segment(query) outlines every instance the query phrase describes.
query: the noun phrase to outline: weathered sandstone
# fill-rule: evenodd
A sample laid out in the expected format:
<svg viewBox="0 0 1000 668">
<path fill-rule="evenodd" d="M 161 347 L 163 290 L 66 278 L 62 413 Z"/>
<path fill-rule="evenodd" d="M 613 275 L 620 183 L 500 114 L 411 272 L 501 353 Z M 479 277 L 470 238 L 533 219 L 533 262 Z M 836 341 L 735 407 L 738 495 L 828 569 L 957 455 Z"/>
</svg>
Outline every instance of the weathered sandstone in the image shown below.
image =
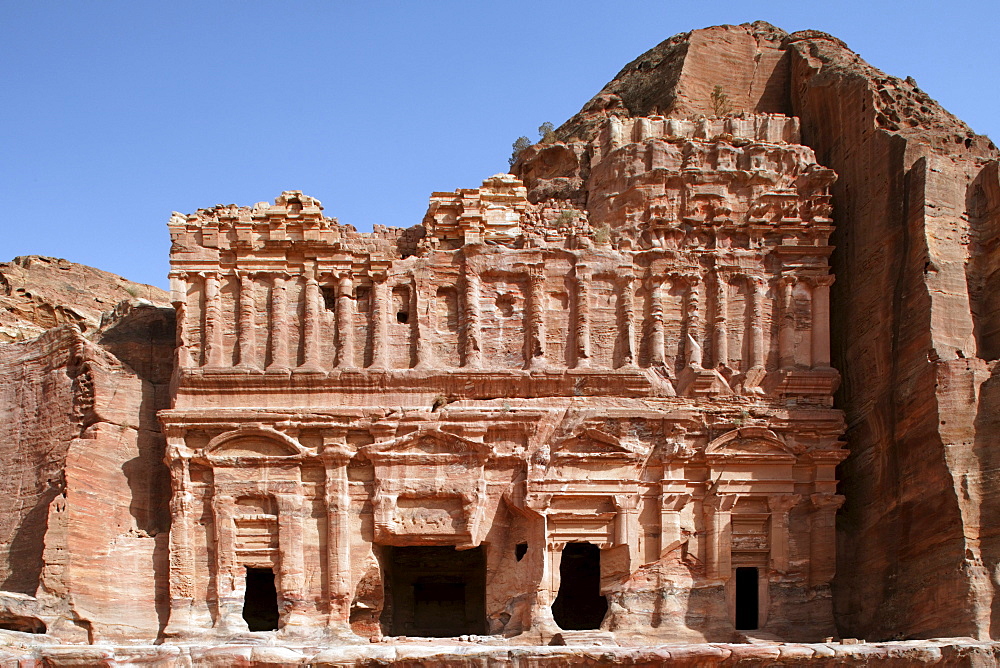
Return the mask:
<svg viewBox="0 0 1000 668">
<path fill-rule="evenodd" d="M 420 225 L 363 234 L 324 215 L 320 201 L 294 190 L 249 207 L 219 206 L 171 216 L 171 308 L 120 279 L 89 288 L 92 304 L 58 281 L 58 261 L 29 258 L 2 272 L 18 323 L 10 339 L 38 338 L 0 345 L 0 459 L 8 473 L 0 503 L 0 629 L 11 660 L 61 665 L 340 665 L 369 660 L 430 664 L 844 665 L 997 665 L 994 590 L 1000 552 L 995 454 L 1000 321 L 994 247 L 1000 231 L 999 152 L 908 81 L 877 72 L 834 37 L 758 24 L 711 28 L 675 36 L 635 60 L 551 137 L 521 152 L 511 170 L 474 187 L 435 193 Z M 878 640 L 958 636 L 952 641 L 838 645 L 836 637 Z M 23 274 L 38 264 L 41 289 Z"/>
<path fill-rule="evenodd" d="M 101 323 L 102 314 L 123 300 L 143 299 L 157 305 L 167 305 L 167 293 L 156 287 L 132 282 L 110 273 L 61 259 L 39 256 L 23 256 L 0 264 L 0 342 L 19 341 L 35 337 L 50 328 L 64 324 L 75 324 L 86 335 L 97 330 Z"/>
</svg>

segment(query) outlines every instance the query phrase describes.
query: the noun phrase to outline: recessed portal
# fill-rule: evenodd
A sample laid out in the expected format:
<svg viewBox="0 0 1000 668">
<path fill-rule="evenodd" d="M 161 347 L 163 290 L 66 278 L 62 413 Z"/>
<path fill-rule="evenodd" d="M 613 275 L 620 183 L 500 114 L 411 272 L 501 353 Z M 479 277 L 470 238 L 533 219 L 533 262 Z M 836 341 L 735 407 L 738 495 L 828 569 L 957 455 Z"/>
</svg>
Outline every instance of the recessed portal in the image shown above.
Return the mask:
<svg viewBox="0 0 1000 668">
<path fill-rule="evenodd" d="M 552 610 L 555 621 L 563 630 L 586 630 L 599 628 L 608 609 L 607 598 L 600 594 L 600 549 L 591 543 L 568 543 L 563 550 L 560 565 L 560 585 L 558 594 L 552 606 Z"/>
<path fill-rule="evenodd" d="M 243 618 L 247 623 L 250 631 L 272 631 L 278 628 L 279 616 L 274 571 L 269 568 L 256 568 L 246 567 L 246 589 L 243 613 Z"/>
<path fill-rule="evenodd" d="M 385 585 L 385 607 L 381 616 L 388 635 L 397 636 L 452 637 L 460 635 L 485 633 L 485 555 L 482 547 L 459 551 L 452 547 L 384 547 Z"/>
<path fill-rule="evenodd" d="M 739 630 L 754 630 L 758 628 L 759 612 L 759 594 L 758 569 L 754 567 L 737 567 L 735 577 L 735 628 Z"/>
</svg>

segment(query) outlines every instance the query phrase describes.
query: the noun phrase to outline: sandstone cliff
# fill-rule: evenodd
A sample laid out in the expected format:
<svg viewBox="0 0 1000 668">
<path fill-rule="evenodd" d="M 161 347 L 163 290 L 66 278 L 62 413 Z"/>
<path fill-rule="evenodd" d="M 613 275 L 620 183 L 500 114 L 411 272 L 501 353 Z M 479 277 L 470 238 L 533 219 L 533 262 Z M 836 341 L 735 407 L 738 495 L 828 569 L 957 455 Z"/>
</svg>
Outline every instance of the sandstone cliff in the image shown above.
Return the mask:
<svg viewBox="0 0 1000 668">
<path fill-rule="evenodd" d="M 53 327 L 64 324 L 76 324 L 84 334 L 90 334 L 100 326 L 103 313 L 112 310 L 119 302 L 139 298 L 161 306 L 168 305 L 167 293 L 153 286 L 132 282 L 111 273 L 62 259 L 34 255 L 18 257 L 9 262 L 0 262 L 0 342 L 18 341 L 32 338 Z"/>
<path fill-rule="evenodd" d="M 877 638 L 965 635 L 995 637 L 1000 620 L 993 576 L 1000 558 L 1000 525 L 989 521 L 1000 492 L 991 445 L 996 437 L 997 382 L 993 378 L 997 349 L 996 262 L 993 258 L 1000 212 L 996 147 L 939 106 L 910 79 L 904 81 L 875 70 L 833 36 L 811 30 L 790 35 L 761 22 L 747 25 L 715 27 L 674 36 L 632 62 L 556 133 L 560 140 L 527 149 L 513 170 L 524 179 L 533 200 L 564 196 L 592 209 L 586 143 L 604 118 L 712 116 L 718 110 L 719 92 L 733 114 L 775 112 L 799 117 L 803 143 L 816 150 L 817 160 L 840 175 L 832 190 L 834 207 L 832 321 L 834 365 L 844 374 L 837 404 L 847 412 L 850 457 L 839 470 L 847 502 L 838 516 L 839 544 L 834 606 L 842 633 Z"/>
<path fill-rule="evenodd" d="M 0 555 L 0 628 L 47 633 L 69 640 L 96 641 L 110 631 L 118 639 L 137 635 L 137 629 L 158 627 L 155 576 L 157 559 L 165 559 L 168 487 L 162 462 L 163 446 L 155 411 L 169 406 L 167 387 L 172 367 L 173 311 L 166 304 L 166 293 L 152 286 L 137 284 L 100 270 L 54 258 L 27 256 L 0 265 L 0 336 L 0 436 L 0 458 L 5 472 L 0 482 L 0 543 L 7 547 Z"/>
<path fill-rule="evenodd" d="M 739 393 L 749 407 L 762 396 L 792 396 L 785 370 L 810 367 L 805 391 L 826 398 L 842 374 L 835 405 L 846 413 L 848 458 L 838 469 L 845 503 L 837 515 L 837 569 L 832 602 L 838 633 L 877 640 L 961 636 L 986 639 L 1000 635 L 996 574 L 1000 564 L 1000 466 L 994 445 L 1000 425 L 998 265 L 995 248 L 1000 235 L 1000 153 L 916 86 L 870 67 L 838 39 L 812 30 L 791 34 L 764 23 L 709 28 L 674 36 L 630 63 L 548 141 L 524 150 L 509 176 L 493 177 L 482 188 L 435 194 L 423 226 L 408 232 L 379 230 L 371 237 L 328 227 L 311 199 L 287 192 L 275 206 L 206 210 L 170 221 L 178 238 L 191 235 L 192 273 L 174 303 L 207 306 L 190 314 L 181 347 L 197 399 L 214 383 L 232 411 L 242 410 L 265 360 L 305 394 L 324 383 L 341 383 L 345 404 L 411 370 L 422 383 L 398 412 L 356 409 L 377 424 L 342 446 L 369 450 L 371 459 L 354 463 L 344 487 L 376 486 L 377 436 L 394 420 L 436 421 L 486 400 L 504 421 L 539 397 L 640 393 L 657 399 Z M 0 267 L 0 339 L 0 385 L 0 459 L 7 474 L 0 483 L 0 628 L 39 633 L 74 642 L 150 642 L 163 634 L 169 615 L 169 485 L 157 412 L 170 407 L 175 323 L 163 292 L 65 261 L 29 256 Z M 656 328 L 623 338 L 630 345 L 568 347 L 581 328 L 533 317 L 534 338 L 515 345 L 509 332 L 484 330 L 482 351 L 462 326 L 457 291 L 436 293 L 437 348 L 409 347 L 431 311 L 416 312 L 416 293 L 361 286 L 382 332 L 405 345 L 385 346 L 362 314 L 334 338 L 316 335 L 339 324 L 341 304 L 351 318 L 362 293 L 307 281 L 268 291 L 257 273 L 233 277 L 195 270 L 219 248 L 220 228 L 248 247 L 254 218 L 276 217 L 266 228 L 275 244 L 286 244 L 284 222 L 313 214 L 315 225 L 296 230 L 304 243 L 368 244 L 377 274 L 417 253 L 450 253 L 476 235 L 510 237 L 515 226 L 532 245 L 572 235 L 598 255 L 667 246 L 678 226 L 649 226 L 648 182 L 667 172 L 696 182 L 702 173 L 739 172 L 719 157 L 724 151 L 749 153 L 755 143 L 779 155 L 779 169 L 745 169 L 797 198 L 793 217 L 833 232 L 779 243 L 829 257 L 836 280 L 830 296 L 831 359 L 822 338 L 796 342 L 824 309 L 798 309 L 794 299 L 766 315 L 745 292 L 730 299 L 776 342 L 764 352 L 752 337 L 711 339 L 701 327 L 692 346 L 676 337 L 648 352 Z M 663 587 L 672 574 L 649 567 L 610 596 L 621 637 L 684 632 L 692 615 L 728 631 L 723 604 L 702 609 Z M 789 637 L 828 629 L 830 563 L 810 558 L 833 529 L 799 507 L 789 520 L 803 527 L 782 558 L 824 584 L 813 593 L 796 583 L 779 586 L 774 628 Z M 635 367 L 656 362 L 664 376 L 638 372 L 628 388 L 586 388 L 568 372 L 555 372 L 544 389 L 527 370 L 539 350 L 552 361 Z M 494 368 L 438 392 L 426 359 L 453 359 L 457 368 L 471 352 L 490 364 L 511 362 L 525 398 L 509 402 Z M 299 305 L 279 325 L 297 343 L 288 346 L 249 332 L 272 330 L 252 305 L 284 304 L 289 293 Z M 642 542 L 652 564 L 701 541 L 675 518 L 682 541 L 651 533 Z M 341 596 L 344 614 L 375 639 L 381 582 L 368 601 Z M 718 220 L 754 215 L 752 199 L 720 195 L 717 188 L 703 192 Z M 276 410 L 270 418 L 309 445 L 330 435 Z M 899 646 L 914 662 L 964 664 L 936 646 Z M 544 301 L 507 287 L 488 304 L 499 313 Z M 834 655 L 827 645 L 774 649 L 769 658 L 793 661 Z M 825 438 L 832 450 L 843 425 L 833 411 L 804 438 Z M 725 362 L 692 379 L 691 365 L 701 366 L 702 345 Z M 896 649 L 848 650 L 851 660 L 886 660 Z M 600 332 L 620 317 L 610 305 L 585 326 Z M 192 442 L 207 444 L 222 427 L 194 423 Z M 832 517 L 840 497 L 827 493 L 807 496 Z M 631 613 L 677 619 L 628 627 Z M 583 291 L 614 294 L 581 271 Z M 720 425 L 762 417 L 747 411 L 720 418 Z M 809 611 L 801 620 L 782 615 L 785 604 Z M 209 564 L 210 540 L 189 549 Z M 361 375 L 374 358 L 391 370 Z M 248 666 L 261 650 L 237 649 Z M 552 453 L 542 451 L 531 466 L 546 467 Z M 713 170 L 689 167 L 711 154 Z M 706 204 L 693 219 L 712 223 Z M 550 310 L 576 314 L 566 300 Z M 205 526 L 199 510 L 189 528 Z"/>
</svg>

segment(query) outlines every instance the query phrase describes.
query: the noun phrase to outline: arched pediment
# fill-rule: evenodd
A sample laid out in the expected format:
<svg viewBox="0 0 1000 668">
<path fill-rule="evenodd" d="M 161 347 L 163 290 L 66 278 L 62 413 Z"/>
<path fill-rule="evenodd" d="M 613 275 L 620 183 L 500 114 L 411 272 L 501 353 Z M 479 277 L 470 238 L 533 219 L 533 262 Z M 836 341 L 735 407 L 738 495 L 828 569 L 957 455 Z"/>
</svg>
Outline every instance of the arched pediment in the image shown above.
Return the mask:
<svg viewBox="0 0 1000 668">
<path fill-rule="evenodd" d="M 206 447 L 204 452 L 211 458 L 262 457 L 287 457 L 299 455 L 301 451 L 297 443 L 285 434 L 271 429 L 240 429 L 221 434 L 212 439 Z"/>
<path fill-rule="evenodd" d="M 719 455 L 785 456 L 789 456 L 793 454 L 778 435 L 774 432 L 763 427 L 742 427 L 728 432 L 710 442 L 705 451 L 706 456 Z"/>
</svg>

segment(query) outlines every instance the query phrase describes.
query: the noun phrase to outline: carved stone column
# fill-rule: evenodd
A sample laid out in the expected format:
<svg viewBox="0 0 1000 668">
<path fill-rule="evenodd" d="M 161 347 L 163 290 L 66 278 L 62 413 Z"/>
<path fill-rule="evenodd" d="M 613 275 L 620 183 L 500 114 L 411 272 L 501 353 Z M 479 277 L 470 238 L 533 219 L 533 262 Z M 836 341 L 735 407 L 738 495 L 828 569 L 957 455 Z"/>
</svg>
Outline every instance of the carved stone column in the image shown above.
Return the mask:
<svg viewBox="0 0 1000 668">
<path fill-rule="evenodd" d="M 649 357 L 651 366 L 665 366 L 665 328 L 662 295 L 664 287 L 662 282 L 656 277 L 650 277 L 649 282 L 651 329 L 650 344 L 650 353 Z"/>
<path fill-rule="evenodd" d="M 728 580 L 732 575 L 732 534 L 731 511 L 738 497 L 734 495 L 712 495 L 703 500 L 703 511 L 705 515 L 705 525 L 707 530 L 706 543 L 706 576 L 710 579 Z"/>
<path fill-rule="evenodd" d="M 328 626 L 349 629 L 350 608 L 352 599 L 350 546 L 351 536 L 350 515 L 350 500 L 346 467 L 350 459 L 350 452 L 346 449 L 344 441 L 347 431 L 338 427 L 324 445 L 321 455 L 325 468 L 325 497 L 327 513 L 327 569 L 329 580 L 328 587 L 330 602 Z"/>
<path fill-rule="evenodd" d="M 702 349 L 703 329 L 701 312 L 702 296 L 702 282 L 699 276 L 691 276 L 689 280 L 687 311 L 687 340 L 686 344 L 688 364 L 692 369 L 703 369 L 703 353 Z"/>
<path fill-rule="evenodd" d="M 591 361 L 590 285 L 592 277 L 592 269 L 579 263 L 575 268 L 576 284 L 576 368 L 589 368 Z"/>
<path fill-rule="evenodd" d="M 196 585 L 193 528 L 200 513 L 196 512 L 194 495 L 192 494 L 188 458 L 182 454 L 183 437 L 168 436 L 168 451 L 167 458 L 171 479 L 172 496 L 170 500 L 171 524 L 169 535 L 169 575 L 170 617 L 164 635 L 170 637 L 189 635 L 195 627 L 203 626 L 195 620 L 194 603 L 197 596 Z"/>
<path fill-rule="evenodd" d="M 684 541 L 681 532 L 681 513 L 693 497 L 689 494 L 671 494 L 665 493 L 661 495 L 660 529 L 660 558 L 675 549 Z"/>
<path fill-rule="evenodd" d="M 338 286 L 339 292 L 337 299 L 336 310 L 337 334 L 337 367 L 343 369 L 355 369 L 355 340 L 354 336 L 355 326 L 354 320 L 355 306 L 353 291 L 353 282 L 349 271 L 345 271 L 340 277 Z"/>
<path fill-rule="evenodd" d="M 286 278 L 285 274 L 276 274 L 273 278 L 271 296 L 271 338 L 270 342 L 271 360 L 268 369 L 279 371 L 288 369 L 290 365 L 289 358 L 289 337 Z"/>
<path fill-rule="evenodd" d="M 728 365 L 729 361 L 727 321 L 728 282 L 727 276 L 722 272 L 716 269 L 715 276 L 715 313 L 713 330 L 714 346 L 714 362 L 717 367 Z M 742 323 L 736 323 L 735 327 L 741 327 Z"/>
<path fill-rule="evenodd" d="M 530 625 L 534 628 L 555 633 L 557 628 L 552 615 L 551 606 L 555 599 L 558 589 L 559 554 L 554 552 L 549 542 L 548 531 L 548 519 L 545 514 L 552 495 L 531 494 L 526 500 L 526 505 L 532 512 L 528 517 L 528 549 L 526 557 L 530 571 L 530 576 L 537 584 L 532 588 L 534 592 L 534 600 L 531 607 Z"/>
<path fill-rule="evenodd" d="M 247 626 L 242 617 L 242 610 L 244 602 L 243 592 L 235 590 L 237 575 L 236 569 L 235 524 L 234 519 L 235 501 L 233 497 L 217 490 L 211 500 L 215 548 L 214 579 L 218 613 L 215 627 L 221 634 L 229 634 L 247 631 Z"/>
<path fill-rule="evenodd" d="M 639 553 L 639 537 L 640 527 L 638 519 L 638 495 L 627 494 L 613 496 L 617 512 L 615 531 L 615 542 L 618 546 L 627 545 L 629 556 L 629 568 L 634 569 L 642 562 Z"/>
<path fill-rule="evenodd" d="M 413 289 L 411 293 L 410 308 L 413 315 L 413 333 L 415 337 L 416 355 L 416 368 L 429 368 L 434 366 L 434 350 L 433 346 L 435 333 L 432 318 L 432 309 L 435 305 L 434 292 L 434 286 L 429 276 L 424 272 L 415 272 L 414 276 Z"/>
<path fill-rule="evenodd" d="M 815 277 L 812 300 L 812 363 L 814 368 L 830 368 L 830 288 L 835 278 L 831 275 Z"/>
<path fill-rule="evenodd" d="M 303 362 L 299 368 L 305 371 L 321 371 L 319 334 L 320 326 L 320 293 L 319 284 L 315 277 L 311 276 L 306 280 L 304 299 L 304 308 L 302 333 L 303 341 Z"/>
<path fill-rule="evenodd" d="M 385 369 L 389 367 L 388 333 L 388 322 L 390 303 L 387 277 L 385 273 L 373 273 L 371 324 L 372 340 L 372 368 Z"/>
<path fill-rule="evenodd" d="M 480 321 L 480 279 L 478 274 L 466 263 L 465 273 L 464 317 L 461 327 L 464 334 L 463 339 L 463 367 L 479 368 L 482 364 Z"/>
<path fill-rule="evenodd" d="M 621 367 L 637 367 L 636 342 L 635 286 L 635 276 L 631 268 L 621 269 L 620 282 L 621 289 L 620 314 L 620 335 L 622 339 L 622 350 Z"/>
<path fill-rule="evenodd" d="M 781 298 L 781 322 L 779 332 L 779 364 L 782 369 L 787 370 L 794 368 L 795 361 L 794 346 L 795 323 L 793 309 L 793 293 L 796 280 L 793 276 L 786 275 L 782 277 L 781 284 L 782 291 Z"/>
<path fill-rule="evenodd" d="M 772 569 L 781 573 L 787 572 L 789 561 L 789 541 L 788 516 L 791 509 L 800 501 L 801 497 L 796 494 L 784 494 L 768 496 L 768 504 L 770 512 L 770 561 Z"/>
<path fill-rule="evenodd" d="M 239 367 L 252 370 L 260 370 L 260 364 L 257 359 L 255 318 L 256 314 L 255 295 L 255 282 L 252 274 L 244 272 L 240 278 L 238 336 Z"/>
<path fill-rule="evenodd" d="M 204 365 L 208 367 L 221 367 L 223 363 L 223 327 L 221 311 L 221 299 L 219 289 L 219 280 L 217 274 L 209 271 L 205 276 L 204 340 L 205 346 Z"/>
<path fill-rule="evenodd" d="M 529 309 L 527 338 L 528 342 L 528 368 L 536 369 L 544 368 L 546 361 L 545 299 L 544 282 L 545 282 L 544 265 L 531 265 L 528 271 L 529 279 L 530 311 Z"/>
<path fill-rule="evenodd" d="M 288 633 L 303 629 L 309 625 L 309 618 L 306 609 L 304 558 L 303 493 L 300 489 L 293 493 L 275 495 L 278 512 L 278 534 L 281 557 L 279 567 L 279 600 L 285 608 L 282 627 L 284 632 Z"/>
<path fill-rule="evenodd" d="M 191 325 L 189 321 L 188 297 L 189 283 L 188 274 L 181 272 L 174 272 L 170 273 L 171 302 L 176 310 L 177 334 L 176 338 L 177 352 L 177 368 L 188 368 L 195 365 L 191 356 L 190 335 Z"/>
<path fill-rule="evenodd" d="M 767 353 L 764 342 L 764 302 L 766 285 L 763 278 L 753 276 L 748 277 L 750 287 L 752 291 L 751 314 L 750 368 L 763 369 L 766 365 L 766 359 Z"/>
<path fill-rule="evenodd" d="M 820 586 L 830 584 L 836 572 L 836 537 L 835 520 L 836 512 L 846 500 L 841 495 L 825 493 L 816 493 L 809 496 L 813 511 L 811 515 L 809 578 L 809 586 Z"/>
</svg>

